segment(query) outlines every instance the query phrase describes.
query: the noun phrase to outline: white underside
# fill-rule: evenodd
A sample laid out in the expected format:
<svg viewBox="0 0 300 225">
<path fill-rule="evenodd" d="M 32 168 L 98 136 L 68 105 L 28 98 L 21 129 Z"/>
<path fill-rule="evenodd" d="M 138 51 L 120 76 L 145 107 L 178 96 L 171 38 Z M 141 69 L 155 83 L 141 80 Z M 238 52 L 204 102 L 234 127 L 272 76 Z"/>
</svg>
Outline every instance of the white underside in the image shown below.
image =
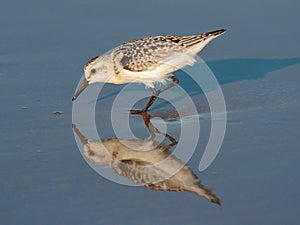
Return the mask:
<svg viewBox="0 0 300 225">
<path fill-rule="evenodd" d="M 155 69 L 141 72 L 134 72 L 127 70 L 123 69 L 121 72 L 121 76 L 125 78 L 126 80 L 130 80 L 132 82 L 142 83 L 146 85 L 145 86 L 149 87 L 154 88 L 155 83 L 165 83 L 171 73 L 184 67 L 188 65 L 192 66 L 196 61 L 195 59 L 196 55 L 196 54 L 191 51 L 186 51 L 186 52 L 174 55 L 161 62 L 160 63 Z"/>
</svg>

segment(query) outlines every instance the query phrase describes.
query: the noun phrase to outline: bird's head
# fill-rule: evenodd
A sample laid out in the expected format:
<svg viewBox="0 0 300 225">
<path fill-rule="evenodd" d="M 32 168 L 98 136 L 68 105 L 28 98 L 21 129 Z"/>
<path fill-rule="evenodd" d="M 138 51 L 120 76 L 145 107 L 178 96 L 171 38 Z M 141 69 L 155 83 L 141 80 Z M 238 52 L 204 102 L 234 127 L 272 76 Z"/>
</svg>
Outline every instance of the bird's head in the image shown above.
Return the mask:
<svg viewBox="0 0 300 225">
<path fill-rule="evenodd" d="M 89 60 L 86 64 L 84 68 L 85 79 L 86 79 L 89 84 L 97 82 L 107 82 L 112 74 L 113 72 L 113 67 L 109 55 L 105 55 L 107 56 L 97 56 Z"/>
<path fill-rule="evenodd" d="M 110 79 L 113 74 L 114 69 L 109 55 L 105 56 L 97 56 L 91 59 L 85 64 L 84 71 L 85 78 L 77 90 L 74 96 L 73 95 L 72 101 L 76 100 L 77 98 L 88 85 L 92 83 L 101 82 L 106 82 Z"/>
</svg>

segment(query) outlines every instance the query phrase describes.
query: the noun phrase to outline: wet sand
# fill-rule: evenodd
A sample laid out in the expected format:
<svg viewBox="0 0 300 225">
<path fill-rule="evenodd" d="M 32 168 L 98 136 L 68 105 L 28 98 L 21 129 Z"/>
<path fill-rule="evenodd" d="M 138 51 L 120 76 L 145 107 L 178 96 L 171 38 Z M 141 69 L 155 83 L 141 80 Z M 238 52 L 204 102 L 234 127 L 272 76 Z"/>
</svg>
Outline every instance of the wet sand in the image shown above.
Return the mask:
<svg viewBox="0 0 300 225">
<path fill-rule="evenodd" d="M 0 139 L 1 143 L 0 160 L 0 218 L 3 224 L 184 224 L 255 224 L 295 224 L 298 220 L 299 184 L 298 177 L 300 153 L 298 149 L 300 102 L 299 30 L 295 29 L 299 20 L 297 3 L 263 3 L 259 2 L 241 3 L 234 1 L 219 5 L 215 3 L 177 2 L 172 11 L 168 3 L 132 2 L 116 3 L 90 1 L 66 3 L 55 1 L 44 3 L 33 1 L 13 2 L 2 3 L 0 25 L 4 31 L 0 35 L 0 99 L 2 104 L 0 114 Z M 149 191 L 142 187 L 133 187 L 116 184 L 101 177 L 85 162 L 76 144 L 72 127 L 72 96 L 82 73 L 82 67 L 89 58 L 106 51 L 129 39 L 156 34 L 190 34 L 209 31 L 219 27 L 228 29 L 226 35 L 212 43 L 201 54 L 220 82 L 224 95 L 228 112 L 227 130 L 221 150 L 216 159 L 207 170 L 199 173 L 198 166 L 209 135 L 210 125 L 207 104 L 201 91 L 194 89 L 193 82 L 179 74 L 180 84 L 192 97 L 200 113 L 188 121 L 199 120 L 201 127 L 201 135 L 197 149 L 188 163 L 191 169 L 207 187 L 212 188 L 222 201 L 222 206 L 209 203 L 203 198 L 187 193 Z M 115 95 L 123 86 L 107 85 L 96 103 L 96 123 L 102 138 L 115 138 L 110 121 L 110 107 Z M 177 115 L 158 102 L 150 113 L 168 121 L 169 134 L 178 140 L 180 133 Z M 139 116 L 131 116 L 131 127 L 140 139 L 149 134 Z M 120 109 L 119 113 L 123 115 L 129 109 Z M 101 97 L 112 94 L 103 99 Z"/>
</svg>

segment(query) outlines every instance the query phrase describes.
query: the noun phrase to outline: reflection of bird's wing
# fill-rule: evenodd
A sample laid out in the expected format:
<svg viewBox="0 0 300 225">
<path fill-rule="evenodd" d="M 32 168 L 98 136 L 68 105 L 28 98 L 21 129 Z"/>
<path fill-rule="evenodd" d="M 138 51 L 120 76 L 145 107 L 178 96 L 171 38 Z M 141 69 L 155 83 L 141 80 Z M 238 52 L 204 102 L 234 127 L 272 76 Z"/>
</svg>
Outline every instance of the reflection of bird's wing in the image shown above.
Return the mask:
<svg viewBox="0 0 300 225">
<path fill-rule="evenodd" d="M 179 192 L 190 192 L 202 196 L 206 198 L 210 201 L 215 203 L 220 204 L 220 200 L 217 196 L 213 194 L 211 190 L 202 185 L 198 178 L 188 166 L 184 166 L 174 175 L 170 174 L 167 169 L 163 167 L 159 167 L 154 164 L 137 159 L 123 160 L 120 161 L 116 159 L 114 159 L 111 165 L 115 172 L 120 175 L 128 179 L 134 183 L 146 186 L 148 188 L 151 190 L 172 191 Z M 178 159 L 171 155 L 170 157 L 174 160 L 178 161 Z"/>
<path fill-rule="evenodd" d="M 115 172 L 120 175 L 128 179 L 134 183 L 142 185 L 147 186 L 150 184 L 153 184 L 160 180 L 164 180 L 168 177 L 170 176 L 170 175 L 166 173 L 166 172 L 159 168 L 154 166 L 150 163 L 136 159 L 126 160 L 122 160 L 120 161 L 116 159 L 114 159 L 111 165 Z"/>
<path fill-rule="evenodd" d="M 217 196 L 212 193 L 211 189 L 206 188 L 205 186 L 201 184 L 200 180 L 198 178 L 188 166 L 184 166 L 180 171 L 173 176 L 168 179 L 167 180 L 152 184 L 148 185 L 148 188 L 152 190 L 163 190 L 179 192 L 190 192 L 204 197 L 210 201 L 217 204 L 221 204 L 220 200 Z"/>
</svg>

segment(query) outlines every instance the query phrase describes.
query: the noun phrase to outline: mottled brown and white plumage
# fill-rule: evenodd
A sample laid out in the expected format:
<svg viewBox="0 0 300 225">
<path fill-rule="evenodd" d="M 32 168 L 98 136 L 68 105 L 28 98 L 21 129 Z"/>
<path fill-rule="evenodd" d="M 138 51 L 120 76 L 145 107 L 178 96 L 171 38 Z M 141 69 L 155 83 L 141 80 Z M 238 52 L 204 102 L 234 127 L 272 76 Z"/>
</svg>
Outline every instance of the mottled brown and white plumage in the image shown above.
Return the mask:
<svg viewBox="0 0 300 225">
<path fill-rule="evenodd" d="M 85 79 L 83 83 L 76 92 L 72 100 L 75 100 L 79 95 L 89 84 L 97 82 L 102 82 L 118 84 L 131 83 L 131 82 L 142 83 L 148 87 L 153 88 L 155 83 L 164 83 L 170 76 L 173 72 L 186 66 L 194 64 L 196 55 L 211 41 L 226 31 L 225 29 L 223 29 L 197 35 L 185 36 L 152 36 L 129 41 L 121 45 L 109 54 L 95 57 L 89 60 L 86 64 L 84 68 Z"/>
<path fill-rule="evenodd" d="M 151 140 L 123 140 L 115 138 L 94 141 L 87 139 L 74 125 L 73 127 L 75 132 L 83 144 L 83 156 L 89 161 L 95 164 L 109 165 L 116 173 L 126 178 L 136 184 L 142 185 L 151 190 L 171 191 L 180 192 L 190 192 L 203 197 L 214 203 L 219 204 L 221 203 L 219 198 L 203 185 L 191 169 L 169 151 L 170 146 Z"/>
</svg>

